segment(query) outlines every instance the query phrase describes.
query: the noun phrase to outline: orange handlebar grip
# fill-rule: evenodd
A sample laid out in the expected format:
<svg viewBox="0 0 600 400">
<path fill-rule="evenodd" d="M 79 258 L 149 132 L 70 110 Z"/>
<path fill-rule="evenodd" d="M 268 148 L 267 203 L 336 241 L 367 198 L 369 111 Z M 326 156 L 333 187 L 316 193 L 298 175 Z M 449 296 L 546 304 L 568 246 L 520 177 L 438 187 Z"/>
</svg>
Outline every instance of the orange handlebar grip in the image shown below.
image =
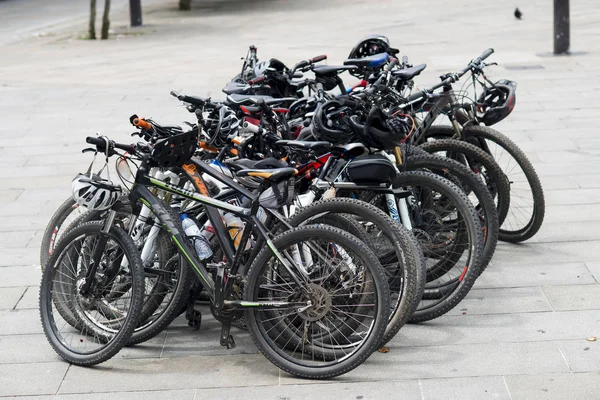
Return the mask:
<svg viewBox="0 0 600 400">
<path fill-rule="evenodd" d="M 133 120 L 133 124 L 138 127 L 148 131 L 152 130 L 152 125 L 143 119 L 139 118 L 137 118 Z"/>
</svg>

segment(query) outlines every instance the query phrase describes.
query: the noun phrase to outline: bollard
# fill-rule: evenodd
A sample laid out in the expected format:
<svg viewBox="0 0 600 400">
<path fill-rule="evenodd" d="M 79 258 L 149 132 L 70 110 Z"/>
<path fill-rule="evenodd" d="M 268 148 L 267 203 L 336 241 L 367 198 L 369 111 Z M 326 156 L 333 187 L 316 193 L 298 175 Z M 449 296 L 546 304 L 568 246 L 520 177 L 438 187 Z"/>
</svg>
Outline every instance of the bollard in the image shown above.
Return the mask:
<svg viewBox="0 0 600 400">
<path fill-rule="evenodd" d="M 568 54 L 570 45 L 570 32 L 569 9 L 569 0 L 554 0 L 554 54 Z"/>
<path fill-rule="evenodd" d="M 133 27 L 142 25 L 142 19 L 141 0 L 129 0 L 130 6 L 130 14 L 131 26 Z"/>
</svg>

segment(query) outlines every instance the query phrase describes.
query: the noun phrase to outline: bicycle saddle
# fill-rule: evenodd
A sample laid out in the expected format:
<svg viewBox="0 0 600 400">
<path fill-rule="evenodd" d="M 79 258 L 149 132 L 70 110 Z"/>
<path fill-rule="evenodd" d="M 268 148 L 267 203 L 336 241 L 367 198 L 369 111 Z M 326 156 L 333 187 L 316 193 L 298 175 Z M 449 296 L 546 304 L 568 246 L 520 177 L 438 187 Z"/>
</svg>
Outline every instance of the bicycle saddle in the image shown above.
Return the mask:
<svg viewBox="0 0 600 400">
<path fill-rule="evenodd" d="M 408 68 L 402 69 L 397 69 L 392 71 L 392 76 L 393 76 L 401 80 L 405 80 L 405 81 L 409 80 L 418 75 L 426 68 L 427 64 L 422 64 Z"/>
<path fill-rule="evenodd" d="M 344 65 L 351 65 L 364 68 L 366 67 L 375 68 L 379 67 L 383 65 L 387 62 L 388 58 L 389 57 L 387 53 L 380 53 L 371 56 L 360 58 L 348 59 L 344 61 Z"/>
<path fill-rule="evenodd" d="M 243 177 L 247 176 L 263 178 L 272 182 L 279 182 L 290 178 L 294 176 L 297 172 L 296 168 L 287 167 L 285 168 L 261 169 L 243 169 L 237 172 L 237 176 Z"/>
<path fill-rule="evenodd" d="M 348 70 L 356 69 L 356 67 L 352 65 L 336 66 L 323 65 L 321 66 L 315 66 L 312 70 L 316 76 L 331 77 L 335 76 L 341 72 Z"/>
<path fill-rule="evenodd" d="M 308 150 L 327 149 L 331 148 L 332 144 L 326 141 L 313 141 L 291 140 L 279 140 L 274 144 L 289 147 Z"/>
</svg>

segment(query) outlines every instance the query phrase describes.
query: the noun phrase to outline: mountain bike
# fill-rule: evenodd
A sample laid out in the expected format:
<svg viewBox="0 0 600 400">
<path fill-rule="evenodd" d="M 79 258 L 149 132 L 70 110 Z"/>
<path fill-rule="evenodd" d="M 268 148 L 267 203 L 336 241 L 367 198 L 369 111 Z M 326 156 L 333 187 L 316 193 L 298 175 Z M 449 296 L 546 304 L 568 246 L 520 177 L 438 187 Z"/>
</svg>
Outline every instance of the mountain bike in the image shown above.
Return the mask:
<svg viewBox="0 0 600 400">
<path fill-rule="evenodd" d="M 179 167 L 189 160 L 197 145 L 197 133 L 181 133 L 160 141 L 152 147 L 142 144 L 133 146 L 109 142 L 110 150 L 119 149 L 138 156 L 141 161 L 129 198 L 132 206 L 145 204 L 166 228 L 180 253 L 207 291 L 213 305 L 222 315 L 221 345 L 234 346 L 233 337 L 229 334 L 230 322 L 243 311 L 252 337 L 261 352 L 278 367 L 297 376 L 316 378 L 326 378 L 343 374 L 361 364 L 379 345 L 387 324 L 389 309 L 389 290 L 381 264 L 370 249 L 356 238 L 338 229 L 325 226 L 309 226 L 289 230 L 273 238 L 257 216 L 260 194 L 268 188 L 281 183 L 293 176 L 296 171 L 292 168 L 238 171 L 238 176 L 262 177 L 261 193 L 255 194 L 202 163 L 195 164 L 196 168 L 225 182 L 233 189 L 252 200 L 252 206 L 246 208 L 210 198 L 204 194 L 194 193 L 148 175 L 149 166 Z M 203 204 L 228 263 L 211 266 L 215 273 L 208 272 L 206 265 L 198 258 L 182 233 L 180 222 L 164 204 L 149 190 L 153 187 Z M 86 365 L 99 362 L 97 353 L 85 353 L 78 358 L 70 357 L 68 346 L 58 338 L 56 327 L 49 313 L 52 303 L 52 293 L 46 281 L 52 282 L 54 268 L 45 268 L 41 305 L 45 333 L 51 337 L 57 351 L 70 362 Z M 266 245 L 256 256 L 244 277 L 238 274 L 245 246 L 255 227 Z M 217 210 L 232 212 L 247 222 L 237 252 Z M 91 263 L 82 285 L 91 286 L 96 282 L 97 263 Z M 86 140 L 106 152 L 106 140 L 91 137 Z M 288 342 L 282 343 L 282 336 L 274 336 L 264 327 L 276 325 Z M 103 225 L 106 232 L 112 231 L 115 212 L 111 212 Z M 61 248 L 52 257 L 63 256 L 62 248 L 71 244 L 61 240 Z M 98 245 L 93 254 L 94 258 L 99 257 L 105 249 Z M 102 360 L 119 346 L 114 345 L 110 352 L 105 349 Z M 115 335 L 121 339 L 128 333 L 122 330 Z M 358 318 L 358 323 L 348 324 L 347 319 Z M 85 224 L 73 230 L 77 235 Z M 290 343 L 297 345 L 290 350 Z"/>
</svg>

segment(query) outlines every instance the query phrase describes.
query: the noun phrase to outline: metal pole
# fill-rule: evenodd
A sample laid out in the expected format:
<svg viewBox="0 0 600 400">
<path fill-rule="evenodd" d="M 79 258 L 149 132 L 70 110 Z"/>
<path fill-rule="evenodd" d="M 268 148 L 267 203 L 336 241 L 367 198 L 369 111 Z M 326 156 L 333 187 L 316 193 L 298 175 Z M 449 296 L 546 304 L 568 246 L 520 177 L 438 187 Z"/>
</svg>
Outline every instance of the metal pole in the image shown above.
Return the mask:
<svg viewBox="0 0 600 400">
<path fill-rule="evenodd" d="M 142 25 L 142 19 L 141 0 L 129 0 L 130 6 L 130 14 L 131 26 L 133 27 Z"/>
<path fill-rule="evenodd" d="M 569 52 L 570 42 L 570 32 L 569 9 L 569 0 L 554 0 L 554 54 L 565 54 Z"/>
</svg>

